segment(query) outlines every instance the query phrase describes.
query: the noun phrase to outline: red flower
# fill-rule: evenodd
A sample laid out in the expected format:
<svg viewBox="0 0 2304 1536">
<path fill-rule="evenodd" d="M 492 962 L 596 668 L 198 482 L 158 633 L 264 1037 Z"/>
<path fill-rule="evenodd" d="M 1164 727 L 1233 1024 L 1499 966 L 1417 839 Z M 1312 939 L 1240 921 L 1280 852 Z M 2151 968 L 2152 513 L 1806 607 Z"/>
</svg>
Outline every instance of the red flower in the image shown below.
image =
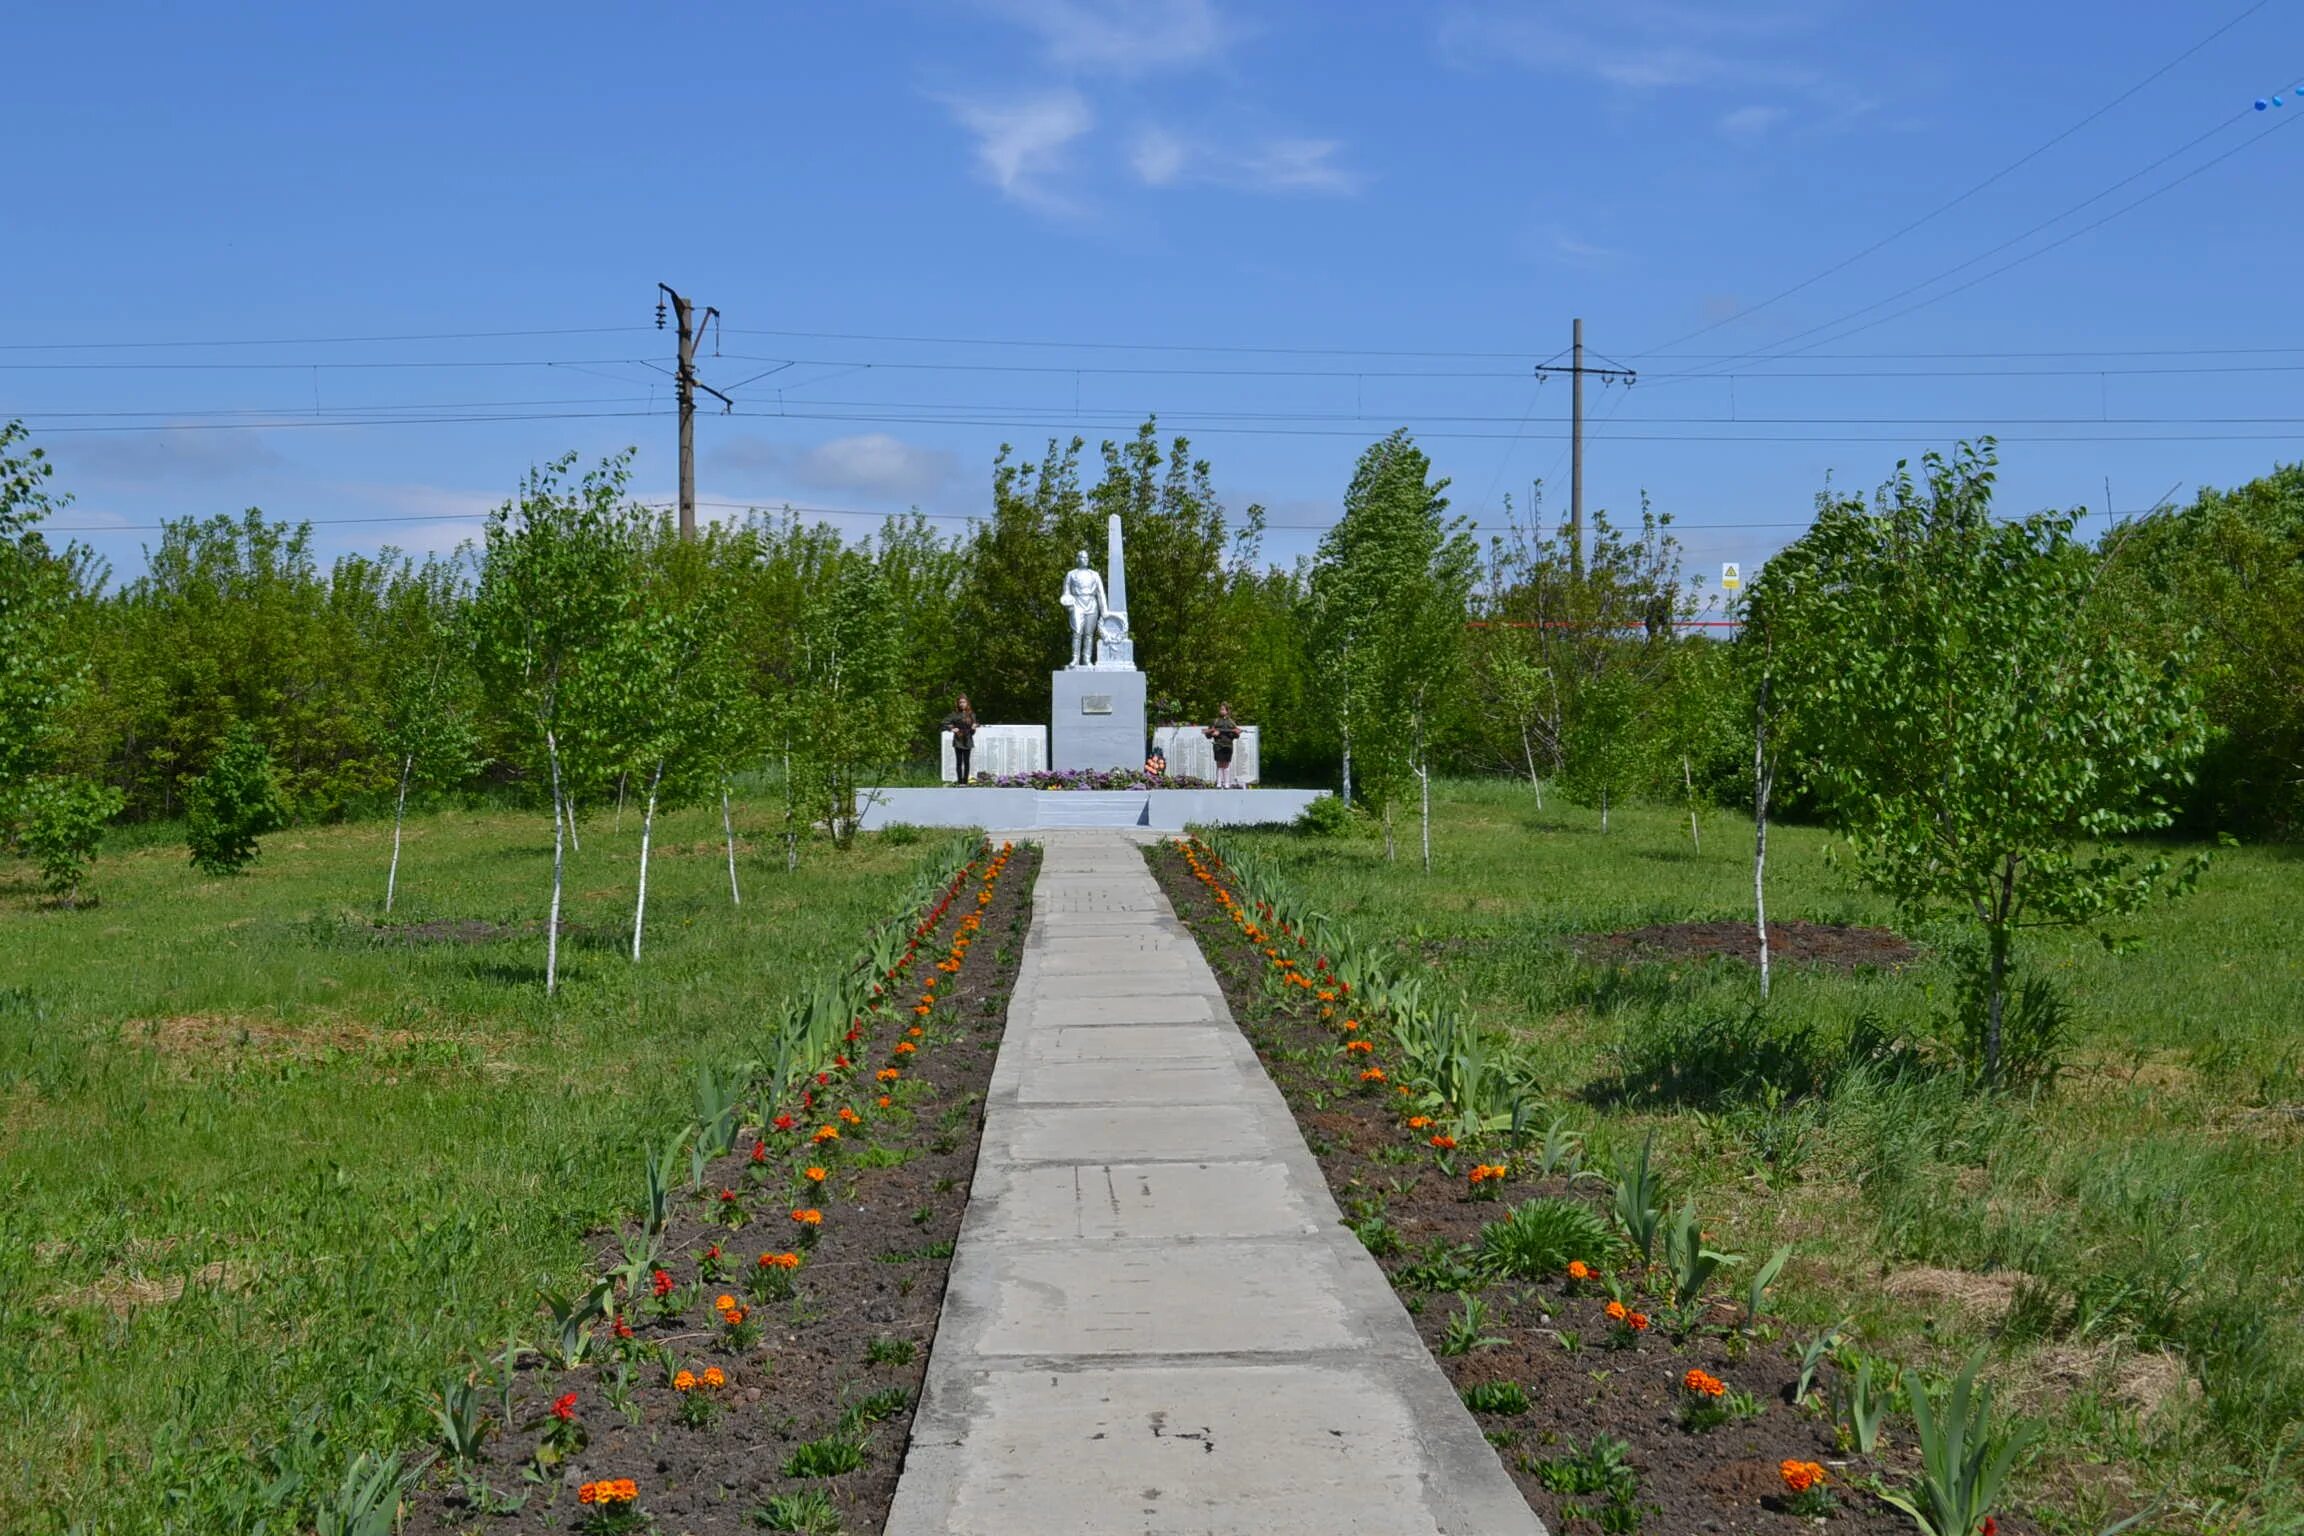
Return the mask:
<svg viewBox="0 0 2304 1536">
<path fill-rule="evenodd" d="M 751 1149 L 750 1161 L 755 1164 L 764 1164 L 767 1160 L 764 1142 L 755 1141 Z M 781 1122 L 777 1129 L 789 1129 L 789 1117 L 779 1117 Z"/>
<path fill-rule="evenodd" d="M 571 1391 L 558 1398 L 550 1411 L 553 1417 L 563 1422 L 572 1422 L 575 1417 L 575 1406 L 579 1396 L 576 1392 Z"/>
<path fill-rule="evenodd" d="M 705 1256 L 708 1261 L 718 1261 L 722 1255 L 720 1247 L 716 1243 L 708 1246 Z M 733 1199 L 733 1192 L 724 1190 L 722 1194 L 722 1199 Z"/>
<path fill-rule="evenodd" d="M 659 1299 L 666 1297 L 675 1289 L 675 1282 L 668 1272 L 660 1268 L 653 1271 L 652 1284 L 654 1295 Z"/>
<path fill-rule="evenodd" d="M 780 1132 L 787 1132 L 796 1128 L 795 1118 L 789 1114 L 779 1114 L 773 1122 L 773 1128 Z"/>
<path fill-rule="evenodd" d="M 851 1064 L 848 1058 L 844 1054 L 835 1056 L 835 1067 L 838 1069 L 847 1069 Z"/>
<path fill-rule="evenodd" d="M 829 1072 L 819 1072 L 816 1076 L 816 1081 L 819 1086 L 828 1085 L 831 1080 Z"/>
<path fill-rule="evenodd" d="M 733 1189 L 723 1188 L 718 1195 L 723 1203 L 734 1203 L 737 1198 L 737 1194 Z"/>
</svg>

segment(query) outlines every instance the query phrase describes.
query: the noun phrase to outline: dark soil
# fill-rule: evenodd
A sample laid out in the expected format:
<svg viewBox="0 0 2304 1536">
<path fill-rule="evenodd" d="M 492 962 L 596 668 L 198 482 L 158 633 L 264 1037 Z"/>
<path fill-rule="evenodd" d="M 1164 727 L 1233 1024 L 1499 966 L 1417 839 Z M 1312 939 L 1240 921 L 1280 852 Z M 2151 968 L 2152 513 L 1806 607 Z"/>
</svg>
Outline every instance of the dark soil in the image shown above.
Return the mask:
<svg viewBox="0 0 2304 1536">
<path fill-rule="evenodd" d="M 920 940 L 913 969 L 849 1047 L 851 1066 L 820 1076 L 805 1100 L 779 1105 L 774 1124 L 743 1131 L 735 1154 L 708 1167 L 701 1193 L 679 1196 L 662 1263 L 673 1287 L 668 1298 L 615 1296 L 630 1338 L 599 1326 L 596 1363 L 561 1371 L 524 1352 L 513 1380 L 511 1426 L 491 1435 L 475 1468 L 433 1467 L 414 1498 L 408 1533 L 521 1533 L 587 1529 L 576 1490 L 591 1479 L 635 1479 L 646 1530 L 712 1536 L 763 1530 L 757 1513 L 776 1495 L 822 1494 L 849 1534 L 882 1529 L 900 1470 L 977 1154 L 984 1100 L 1021 954 L 1038 851 L 1016 847 L 981 910 L 976 899 L 988 861 L 980 857 L 935 929 Z M 863 1441 L 862 1465 L 838 1475 L 788 1475 L 796 1449 L 839 1433 L 844 1421 Z M 549 1466 L 537 1461 L 554 1402 L 569 1393 L 583 1445 Z M 788 1298 L 759 1299 L 747 1290 L 762 1253 L 801 1252 Z M 930 968 L 946 957 L 967 916 L 982 912 L 969 954 L 950 979 Z M 740 1303 L 759 1337 L 740 1342 L 714 1316 L 721 1295 Z M 676 1392 L 673 1372 L 723 1371 L 724 1388 Z M 504 1502 L 526 1498 L 514 1512 L 484 1513 L 475 1500 L 480 1480 Z M 684 1400 L 709 1401 L 710 1423 L 681 1423 Z M 911 1007 L 929 976 L 940 994 L 925 1018 Z M 812 1247 L 791 1211 L 821 1211 Z M 601 1268 L 621 1264 L 619 1244 L 602 1234 Z M 840 1140 L 813 1142 L 819 1124 L 839 1126 Z M 499 1418 L 497 1390 L 481 1393 L 489 1418 Z M 904 1074 L 895 1085 L 875 1080 L 892 1063 Z M 821 1184 L 804 1177 L 811 1165 L 828 1170 Z M 488 1381 L 493 1363 L 479 1362 L 473 1379 Z M 549 1336 L 550 1319 L 540 1314 L 535 1336 Z"/>
<path fill-rule="evenodd" d="M 1579 936 L 1569 942 L 1582 958 L 1604 962 L 1737 960 L 1757 965 L 1758 947 L 1754 924 L 1728 921 L 1655 925 L 1616 933 Z M 1913 944 L 1888 929 L 1861 926 L 1796 922 L 1769 925 L 1771 964 L 1812 965 L 1845 971 L 1873 968 L 1893 970 L 1915 961 L 1921 953 Z"/>
<path fill-rule="evenodd" d="M 1172 843 L 1151 852 L 1154 873 L 1216 971 L 1232 1009 L 1297 1118 L 1346 1218 L 1370 1245 L 1442 1369 L 1461 1392 L 1491 1380 L 1515 1382 L 1526 1391 L 1526 1412 L 1476 1415 L 1529 1504 L 1557 1536 L 1635 1529 L 1624 1510 L 1603 1526 L 1604 1496 L 1556 1493 L 1544 1485 L 1545 1463 L 1574 1456 L 1603 1435 L 1623 1441 L 1637 1476 L 1637 1530 L 1652 1533 L 1813 1533 L 1819 1522 L 1785 1509 L 1780 1461 L 1816 1462 L 1826 1469 L 1837 1505 L 1821 1528 L 1853 1536 L 1910 1536 L 1912 1521 L 1860 1486 L 1876 1476 L 1897 1487 L 1908 1482 L 1916 1461 L 1895 1436 L 1875 1458 L 1841 1452 L 1825 1415 L 1791 1402 L 1799 1373 L 1798 1344 L 1772 1334 L 1746 1339 L 1736 1327 L 1742 1303 L 1719 1300 L 1685 1339 L 1669 1338 L 1636 1264 L 1618 1271 L 1631 1306 L 1659 1317 L 1650 1329 L 1612 1348 L 1606 1294 L 1595 1281 L 1574 1287 L 1564 1276 L 1489 1284 L 1463 1271 L 1483 1226 L 1527 1198 L 1556 1197 L 1606 1206 L 1600 1184 L 1517 1169 L 1496 1199 L 1473 1199 L 1465 1175 L 1476 1160 L 1520 1161 L 1499 1147 L 1438 1154 L 1406 1123 L 1392 1084 L 1368 1088 L 1358 1074 L 1385 1055 L 1347 1056 L 1348 997 L 1324 1023 L 1315 997 L 1282 1006 L 1264 980 L 1271 961 L 1242 935 Z M 1758 1401 L 1759 1416 L 1694 1433 L 1679 1424 L 1682 1376 L 1695 1366 Z M 1498 1341 L 1457 1356 L 1441 1353 L 1442 1339 L 1470 1295 L 1487 1311 L 1479 1332 Z M 2037 1530 L 2030 1522 L 2001 1515 L 1998 1528 L 2012 1536 Z"/>
</svg>

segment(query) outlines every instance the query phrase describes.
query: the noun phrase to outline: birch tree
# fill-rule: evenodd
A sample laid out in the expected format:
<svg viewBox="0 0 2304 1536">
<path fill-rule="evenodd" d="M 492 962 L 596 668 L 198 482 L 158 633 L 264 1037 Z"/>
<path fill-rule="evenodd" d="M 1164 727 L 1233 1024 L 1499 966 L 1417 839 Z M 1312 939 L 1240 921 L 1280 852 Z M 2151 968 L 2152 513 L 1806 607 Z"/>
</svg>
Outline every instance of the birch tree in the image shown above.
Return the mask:
<svg viewBox="0 0 2304 1536">
<path fill-rule="evenodd" d="M 480 758 L 470 685 L 472 656 L 464 606 L 466 595 L 458 568 L 450 563 L 429 560 L 422 568 L 403 568 L 386 591 L 383 643 L 390 651 L 384 663 L 384 735 L 395 769 L 393 837 L 383 911 L 394 911 L 406 808 L 411 788 L 457 781 L 472 773 Z"/>
<path fill-rule="evenodd" d="M 601 697 L 612 684 L 618 632 L 629 616 L 633 566 L 626 493 L 631 455 L 608 459 L 571 487 L 566 480 L 576 458 L 572 454 L 530 473 L 518 497 L 492 512 L 486 530 L 483 572 L 474 603 L 478 658 L 499 706 L 533 733 L 528 749 L 539 753 L 553 821 L 553 862 L 547 931 L 546 992 L 555 994 L 568 825 L 573 819 L 567 740 L 595 744 L 604 737 L 596 722 L 613 714 Z"/>
</svg>

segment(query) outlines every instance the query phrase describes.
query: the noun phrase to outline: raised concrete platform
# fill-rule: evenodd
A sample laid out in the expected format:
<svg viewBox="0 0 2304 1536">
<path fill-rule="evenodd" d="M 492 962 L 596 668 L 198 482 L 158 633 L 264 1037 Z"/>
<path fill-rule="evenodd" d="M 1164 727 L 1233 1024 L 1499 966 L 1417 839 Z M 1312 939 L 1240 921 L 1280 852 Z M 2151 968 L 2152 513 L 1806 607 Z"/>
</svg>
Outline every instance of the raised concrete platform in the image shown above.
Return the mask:
<svg viewBox="0 0 2304 1536">
<path fill-rule="evenodd" d="M 1421 1342 L 1386 1281 L 1341 1218 L 1289 1112 L 1233 1023 L 1211 971 L 1145 868 L 1135 833 L 1051 833 L 1023 962 L 988 1100 L 985 1134 L 918 1417 L 886 1531 L 892 1536 L 1540 1536 L 1544 1532 Z"/>
<path fill-rule="evenodd" d="M 1174 832 L 1195 825 L 1246 825 L 1291 823 L 1311 802 L 1326 795 L 1327 791 L 1291 789 L 1204 790 L 1170 789 L 1111 791 L 1009 789 L 944 785 L 935 787 L 884 787 L 859 790 L 860 826 L 873 831 L 898 823 L 931 827 L 978 827 L 1002 832 L 1060 828 L 1142 828 Z"/>
</svg>

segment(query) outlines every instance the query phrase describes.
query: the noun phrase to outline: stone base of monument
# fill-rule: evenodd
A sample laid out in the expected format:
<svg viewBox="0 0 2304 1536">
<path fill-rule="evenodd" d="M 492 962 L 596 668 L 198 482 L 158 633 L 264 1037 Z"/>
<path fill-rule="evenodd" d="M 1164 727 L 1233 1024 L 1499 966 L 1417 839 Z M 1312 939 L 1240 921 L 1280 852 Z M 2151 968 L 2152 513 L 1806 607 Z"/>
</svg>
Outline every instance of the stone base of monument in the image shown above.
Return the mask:
<svg viewBox="0 0 2304 1536">
<path fill-rule="evenodd" d="M 1036 725 L 979 725 L 971 754 L 971 775 L 1007 776 L 1045 771 L 1048 767 L 1047 728 Z M 940 758 L 940 778 L 948 784 L 955 779 L 956 761 L 951 730 L 941 731 Z"/>
<path fill-rule="evenodd" d="M 942 786 L 873 788 L 859 791 L 860 825 L 867 832 L 899 824 L 927 827 L 971 827 L 1007 832 L 1079 827 L 1139 828 L 1177 833 L 1192 825 L 1257 825 L 1290 823 L 1327 791 L 1301 789 L 1060 791 Z"/>
<path fill-rule="evenodd" d="M 1146 677 L 1142 671 L 1077 667 L 1053 672 L 1050 738 L 1050 766 L 1055 772 L 1142 768 L 1146 755 Z"/>
<path fill-rule="evenodd" d="M 1200 725 L 1162 726 L 1153 732 L 1153 749 L 1164 756 L 1167 774 L 1204 779 L 1213 782 L 1216 776 L 1213 742 L 1204 735 Z M 1260 729 L 1255 725 L 1241 727 L 1241 735 L 1235 743 L 1232 765 L 1235 782 L 1253 786 L 1260 778 Z"/>
</svg>

